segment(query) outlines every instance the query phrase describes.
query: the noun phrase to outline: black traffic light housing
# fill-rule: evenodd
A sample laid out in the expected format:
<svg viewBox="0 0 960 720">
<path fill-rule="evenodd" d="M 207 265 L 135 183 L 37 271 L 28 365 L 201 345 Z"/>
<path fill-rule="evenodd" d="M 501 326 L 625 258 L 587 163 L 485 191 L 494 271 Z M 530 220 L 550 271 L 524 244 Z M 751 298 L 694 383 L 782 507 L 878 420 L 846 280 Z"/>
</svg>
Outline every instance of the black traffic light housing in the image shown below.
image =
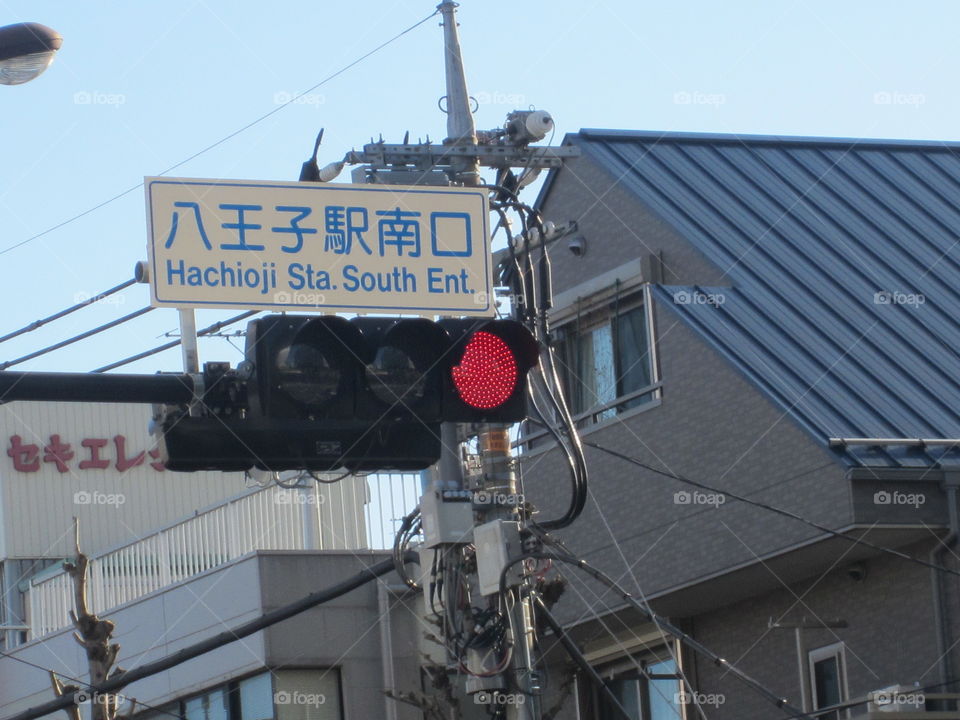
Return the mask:
<svg viewBox="0 0 960 720">
<path fill-rule="evenodd" d="M 503 423 L 521 421 L 526 415 L 526 374 L 538 362 L 539 348 L 530 331 L 516 321 L 403 318 L 271 315 L 248 324 L 245 372 L 226 371 L 221 363 L 205 366 L 205 392 L 200 414 L 181 408 L 160 418 L 168 467 L 172 470 L 242 470 L 254 466 L 268 470 L 305 469 L 325 471 L 343 467 L 353 471 L 389 469 L 412 470 L 427 468 L 440 458 L 440 422 Z M 224 382 L 232 389 L 224 394 Z"/>
<path fill-rule="evenodd" d="M 528 371 L 538 363 L 539 347 L 531 332 L 520 323 L 511 320 L 475 321 L 459 320 L 440 320 L 438 325 L 446 330 L 450 341 L 443 364 L 442 421 L 472 423 L 502 423 L 517 422 L 526 418 L 526 378 Z"/>
<path fill-rule="evenodd" d="M 423 423 L 454 422 L 516 422 L 526 417 L 525 392 L 527 371 L 537 363 L 539 351 L 532 334 L 520 323 L 509 320 L 439 320 L 360 317 L 349 320 L 334 316 L 273 315 L 250 322 L 247 337 L 247 360 L 255 366 L 254 380 L 248 387 L 251 414 L 274 418 L 296 418 L 304 420 L 418 420 Z"/>
<path fill-rule="evenodd" d="M 335 426 L 325 423 L 306 423 L 294 420 L 274 420 L 262 418 L 226 419 L 215 417 L 194 417 L 184 413 L 167 414 L 159 427 L 163 434 L 162 450 L 167 470 L 189 472 L 201 470 L 244 471 L 256 467 L 263 470 L 275 471 L 304 469 L 323 472 L 346 468 L 353 471 L 400 470 L 421 470 L 435 463 L 439 456 L 439 435 L 408 423 L 374 428 L 355 425 Z"/>
</svg>

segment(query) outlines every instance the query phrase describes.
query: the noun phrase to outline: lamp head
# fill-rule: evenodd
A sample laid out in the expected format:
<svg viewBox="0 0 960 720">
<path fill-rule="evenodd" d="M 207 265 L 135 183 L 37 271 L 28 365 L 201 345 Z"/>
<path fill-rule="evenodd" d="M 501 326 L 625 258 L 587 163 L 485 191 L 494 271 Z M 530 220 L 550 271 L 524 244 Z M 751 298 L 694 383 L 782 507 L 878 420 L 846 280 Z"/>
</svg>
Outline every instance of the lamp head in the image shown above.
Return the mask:
<svg viewBox="0 0 960 720">
<path fill-rule="evenodd" d="M 55 30 L 38 23 L 27 22 L 0 27 L 0 84 L 9 85 L 23 84 L 37 77 L 52 63 L 55 54 L 62 44 L 62 37 Z"/>
</svg>

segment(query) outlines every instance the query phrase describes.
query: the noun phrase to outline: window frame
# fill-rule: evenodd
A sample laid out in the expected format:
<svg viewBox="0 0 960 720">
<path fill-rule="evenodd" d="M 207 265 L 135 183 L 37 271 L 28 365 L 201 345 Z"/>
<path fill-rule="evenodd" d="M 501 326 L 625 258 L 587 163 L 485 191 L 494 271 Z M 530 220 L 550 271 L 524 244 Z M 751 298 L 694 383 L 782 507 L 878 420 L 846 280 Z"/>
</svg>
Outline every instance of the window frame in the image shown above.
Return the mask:
<svg viewBox="0 0 960 720">
<path fill-rule="evenodd" d="M 814 713 L 820 709 L 817 697 L 817 689 L 815 667 L 817 663 L 832 658 L 837 660 L 839 700 L 840 703 L 846 702 L 849 698 L 846 663 L 845 643 L 841 641 L 807 651 L 807 677 L 809 685 L 811 708 Z M 850 710 L 836 711 L 835 718 L 850 718 Z M 822 715 L 825 719 L 832 716 Z"/>
<path fill-rule="evenodd" d="M 606 683 L 617 681 L 636 681 L 637 703 L 641 720 L 649 720 L 651 715 L 650 697 L 653 692 L 650 683 L 654 681 L 673 680 L 676 684 L 675 696 L 683 691 L 682 675 L 684 666 L 681 646 L 675 641 L 670 642 L 677 659 L 677 670 L 673 676 L 650 672 L 651 667 L 673 659 L 666 646 L 661 646 L 658 652 L 646 652 L 639 656 L 623 657 L 596 667 L 597 672 Z M 601 692 L 580 672 L 576 681 L 577 703 L 576 710 L 579 717 L 598 718 L 602 707 Z M 687 705 L 681 703 L 675 705 L 680 720 L 688 719 Z"/>
<path fill-rule="evenodd" d="M 557 326 L 557 335 L 561 343 L 566 344 L 570 337 L 583 338 L 585 334 L 601 327 L 610 327 L 611 354 L 614 366 L 614 385 L 612 400 L 590 403 L 573 415 L 579 426 L 582 420 L 588 420 L 586 426 L 596 425 L 660 399 L 662 391 L 650 286 L 646 283 L 639 288 L 623 293 L 606 291 L 601 302 L 589 302 L 579 301 Z M 647 385 L 624 394 L 618 389 L 626 373 L 619 361 L 619 320 L 635 310 L 640 310 L 646 335 L 645 362 L 649 381 Z M 567 363 L 563 370 L 563 381 L 568 394 L 567 400 L 573 410 L 574 402 L 569 383 L 579 369 Z M 631 407 L 620 409 L 625 403 L 650 394 L 650 401 Z M 612 408 L 616 414 L 607 418 L 597 418 Z"/>
<path fill-rule="evenodd" d="M 144 709 L 134 714 L 133 720 L 166 720 L 172 714 L 177 716 L 182 720 L 186 720 L 186 703 L 222 690 L 226 701 L 227 720 L 242 720 L 243 710 L 240 703 L 240 684 L 257 676 L 267 676 L 270 680 L 270 701 L 272 709 L 271 718 L 277 719 L 277 674 L 292 670 L 324 672 L 334 672 L 336 676 L 337 703 L 339 710 L 336 720 L 343 720 L 345 713 L 343 693 L 343 666 L 335 665 L 327 667 L 293 667 L 265 668 L 212 685 L 201 690 L 177 697 L 159 705 Z"/>
</svg>

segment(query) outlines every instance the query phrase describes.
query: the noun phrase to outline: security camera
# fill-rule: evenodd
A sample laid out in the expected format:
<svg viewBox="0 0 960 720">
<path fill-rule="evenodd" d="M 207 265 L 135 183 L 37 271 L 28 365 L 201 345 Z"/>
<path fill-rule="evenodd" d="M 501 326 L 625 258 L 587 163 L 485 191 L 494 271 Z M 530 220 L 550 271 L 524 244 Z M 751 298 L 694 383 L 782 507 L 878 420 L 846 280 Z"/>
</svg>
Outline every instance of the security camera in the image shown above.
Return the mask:
<svg viewBox="0 0 960 720">
<path fill-rule="evenodd" d="M 570 240 L 568 246 L 569 249 L 572 254 L 577 257 L 582 257 L 586 251 L 586 243 L 585 238 L 579 236 Z"/>
<path fill-rule="evenodd" d="M 508 114 L 504 130 L 505 130 L 508 142 L 520 146 L 544 139 L 554 126 L 554 121 L 547 111 L 529 111 L 515 111 Z"/>
<path fill-rule="evenodd" d="M 846 573 L 849 579 L 854 582 L 862 582 L 867 575 L 867 566 L 863 563 L 855 563 L 850 565 L 846 569 Z"/>
</svg>

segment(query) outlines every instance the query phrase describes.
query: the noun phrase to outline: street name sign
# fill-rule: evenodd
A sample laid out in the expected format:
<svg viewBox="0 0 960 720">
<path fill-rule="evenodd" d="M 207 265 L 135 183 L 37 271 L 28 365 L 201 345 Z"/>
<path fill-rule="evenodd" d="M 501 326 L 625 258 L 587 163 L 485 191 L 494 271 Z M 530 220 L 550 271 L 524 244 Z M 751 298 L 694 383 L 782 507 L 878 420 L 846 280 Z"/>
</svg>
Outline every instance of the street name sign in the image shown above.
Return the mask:
<svg viewBox="0 0 960 720">
<path fill-rule="evenodd" d="M 160 307 L 276 310 L 488 317 L 495 315 L 487 192 L 480 188 L 334 184 L 149 177 L 145 179 L 152 305 Z"/>
</svg>

